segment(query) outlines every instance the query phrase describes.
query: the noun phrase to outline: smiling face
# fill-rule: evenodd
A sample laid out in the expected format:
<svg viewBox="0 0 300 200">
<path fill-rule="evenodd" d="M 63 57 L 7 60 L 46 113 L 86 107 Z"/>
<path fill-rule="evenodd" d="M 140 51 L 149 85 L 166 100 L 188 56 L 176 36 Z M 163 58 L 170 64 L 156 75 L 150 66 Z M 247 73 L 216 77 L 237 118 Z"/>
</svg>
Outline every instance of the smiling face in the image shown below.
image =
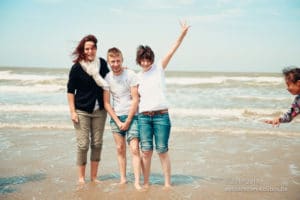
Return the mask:
<svg viewBox="0 0 300 200">
<path fill-rule="evenodd" d="M 141 59 L 140 61 L 140 65 L 142 68 L 144 72 L 145 72 L 151 69 L 152 63 L 149 59 Z"/>
<path fill-rule="evenodd" d="M 119 75 L 122 71 L 122 67 L 123 59 L 121 55 L 116 55 L 114 56 L 108 56 L 108 64 L 110 65 L 111 69 L 115 75 Z"/>
<path fill-rule="evenodd" d="M 84 46 L 84 50 L 85 60 L 88 61 L 93 61 L 95 59 L 96 55 L 97 49 L 94 42 L 90 41 L 86 41 L 88 42 L 85 42 Z"/>
</svg>

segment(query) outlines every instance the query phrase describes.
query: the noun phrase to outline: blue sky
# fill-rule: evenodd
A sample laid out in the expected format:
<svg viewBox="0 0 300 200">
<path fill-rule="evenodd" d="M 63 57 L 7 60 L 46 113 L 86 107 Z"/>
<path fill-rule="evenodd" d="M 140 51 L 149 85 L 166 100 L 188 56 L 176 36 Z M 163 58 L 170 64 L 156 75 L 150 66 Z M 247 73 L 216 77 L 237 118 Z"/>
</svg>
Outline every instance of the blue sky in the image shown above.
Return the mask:
<svg viewBox="0 0 300 200">
<path fill-rule="evenodd" d="M 300 66 L 300 0 L 159 0 L 116 0 L 110 1 L 80 0 L 0 0 L 0 66 L 7 66 L 50 67 L 57 68 L 69 68 L 72 64 L 71 53 L 79 40 L 87 34 L 93 34 L 99 39 L 98 50 L 98 55 L 104 57 L 108 48 L 115 46 L 122 50 L 125 58 L 124 63 L 127 67 L 138 69 L 134 61 L 136 48 L 140 44 L 146 44 L 151 46 L 155 52 L 157 59 L 161 58 L 173 44 L 180 32 L 179 19 L 185 19 L 192 26 L 182 45 L 177 51 L 169 65 L 170 70 L 223 71 L 241 71 L 280 72 L 284 66 L 293 65 Z"/>
</svg>

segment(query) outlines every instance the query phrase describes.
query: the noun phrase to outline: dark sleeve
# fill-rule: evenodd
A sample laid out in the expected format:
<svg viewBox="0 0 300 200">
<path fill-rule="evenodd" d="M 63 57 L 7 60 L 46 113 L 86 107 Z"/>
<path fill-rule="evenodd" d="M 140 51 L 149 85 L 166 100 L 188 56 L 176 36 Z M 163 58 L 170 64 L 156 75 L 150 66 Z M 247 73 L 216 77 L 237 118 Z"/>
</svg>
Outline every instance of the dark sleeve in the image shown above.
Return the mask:
<svg viewBox="0 0 300 200">
<path fill-rule="evenodd" d="M 75 66 L 72 66 L 72 67 L 69 73 L 69 77 L 67 85 L 67 92 L 69 93 L 73 93 L 74 95 L 76 88 L 76 73 Z"/>
<path fill-rule="evenodd" d="M 100 73 L 103 78 L 105 78 L 106 75 L 109 71 L 109 69 L 106 61 L 102 58 L 100 58 L 101 66 Z"/>
<path fill-rule="evenodd" d="M 280 122 L 283 123 L 289 122 L 293 120 L 293 118 L 295 118 L 300 112 L 300 96 L 297 96 L 293 102 L 291 106 L 287 112 L 283 114 L 280 118 Z"/>
</svg>

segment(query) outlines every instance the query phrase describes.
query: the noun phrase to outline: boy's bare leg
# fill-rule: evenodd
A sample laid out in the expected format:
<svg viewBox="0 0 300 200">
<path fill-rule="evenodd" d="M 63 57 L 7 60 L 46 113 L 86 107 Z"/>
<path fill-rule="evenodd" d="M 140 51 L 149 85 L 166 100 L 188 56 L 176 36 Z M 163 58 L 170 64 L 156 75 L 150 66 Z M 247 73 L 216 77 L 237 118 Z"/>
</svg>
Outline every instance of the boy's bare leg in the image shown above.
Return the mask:
<svg viewBox="0 0 300 200">
<path fill-rule="evenodd" d="M 132 156 L 132 161 L 134 173 L 135 180 L 134 185 L 137 190 L 143 189 L 142 188 L 140 185 L 140 178 L 141 160 L 139 150 L 139 142 L 137 138 L 133 138 L 130 142 L 130 148 Z"/>
<path fill-rule="evenodd" d="M 125 184 L 127 182 L 126 177 L 126 144 L 125 137 L 124 137 L 117 133 L 115 133 L 113 134 L 117 150 L 117 157 L 119 166 L 120 176 L 120 184 Z"/>
</svg>

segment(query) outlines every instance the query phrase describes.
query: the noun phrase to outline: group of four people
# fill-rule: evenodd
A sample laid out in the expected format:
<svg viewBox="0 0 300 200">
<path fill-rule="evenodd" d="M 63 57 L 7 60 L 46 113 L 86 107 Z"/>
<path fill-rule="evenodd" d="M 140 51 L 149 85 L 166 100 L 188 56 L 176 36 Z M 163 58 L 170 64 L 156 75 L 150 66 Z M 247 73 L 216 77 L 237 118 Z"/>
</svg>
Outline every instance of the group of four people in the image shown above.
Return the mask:
<svg viewBox="0 0 300 200">
<path fill-rule="evenodd" d="M 91 182 L 98 182 L 97 177 L 98 164 L 99 164 L 103 142 L 103 135 L 106 118 L 108 112 L 111 117 L 110 124 L 117 149 L 117 157 L 119 165 L 120 175 L 120 184 L 126 183 L 126 140 L 129 145 L 132 159 L 135 182 L 134 183 L 136 189 L 141 189 L 140 180 L 140 169 L 142 169 L 144 181 L 144 187 L 149 187 L 149 181 L 151 161 L 153 150 L 153 137 L 155 144 L 155 148 L 159 156 L 163 170 L 165 187 L 171 187 L 171 166 L 168 151 L 168 144 L 171 126 L 166 97 L 165 70 L 170 60 L 177 49 L 180 45 L 189 29 L 189 26 L 185 23 L 181 23 L 181 33 L 174 45 L 163 59 L 154 65 L 154 54 L 152 50 L 149 46 L 139 46 L 137 50 L 136 63 L 143 69 L 137 74 L 131 70 L 123 66 L 123 58 L 122 53 L 118 48 L 114 47 L 108 50 L 107 55 L 107 61 L 111 68 L 109 72 L 106 61 L 102 58 L 96 58 L 97 48 L 97 39 L 92 35 L 88 35 L 81 40 L 73 53 L 75 57 L 74 62 L 69 74 L 68 89 L 68 101 L 72 120 L 76 131 L 77 143 L 77 160 L 79 179 L 80 184 L 85 182 L 85 172 L 87 160 L 87 154 L 90 144 L 91 150 L 90 158 L 91 164 Z M 291 94 L 296 95 L 295 99 L 290 109 L 280 117 L 277 117 L 272 120 L 265 120 L 265 122 L 277 127 L 280 123 L 289 122 L 300 113 L 300 68 L 294 67 L 284 69 L 283 73 L 288 90 Z M 113 104 L 110 103 L 110 96 L 112 96 Z"/>
<path fill-rule="evenodd" d="M 110 72 L 105 60 L 96 56 L 97 50 L 97 41 L 96 37 L 92 35 L 88 35 L 81 40 L 73 53 L 75 57 L 74 64 L 70 70 L 68 83 L 67 87 L 68 91 L 68 101 L 72 120 L 76 131 L 77 145 L 77 164 L 80 184 L 85 182 L 85 172 L 87 160 L 87 153 L 90 145 L 91 149 L 90 159 L 91 163 L 91 181 L 98 182 L 97 177 L 98 164 L 99 164 L 103 142 L 103 135 L 107 111 L 111 117 L 110 124 L 117 149 L 117 157 L 119 165 L 120 175 L 120 184 L 126 183 L 126 140 L 129 145 L 132 158 L 133 169 L 135 181 L 134 185 L 136 189 L 141 189 L 140 180 L 140 171 L 142 170 L 144 180 L 143 187 L 149 187 L 149 181 L 151 161 L 153 150 L 153 137 L 155 144 L 155 148 L 159 156 L 163 170 L 165 187 L 171 187 L 171 166 L 168 151 L 168 144 L 171 127 L 166 97 L 165 70 L 169 62 L 190 28 L 186 23 L 181 23 L 181 34 L 166 56 L 159 62 L 154 64 L 154 53 L 150 47 L 141 45 L 137 48 L 136 63 L 143 69 L 137 74 L 131 70 L 123 66 L 123 57 L 122 53 L 118 48 L 114 47 L 108 50 L 107 55 L 107 61 L 111 68 Z M 109 102 L 112 95 L 112 104 Z"/>
</svg>

